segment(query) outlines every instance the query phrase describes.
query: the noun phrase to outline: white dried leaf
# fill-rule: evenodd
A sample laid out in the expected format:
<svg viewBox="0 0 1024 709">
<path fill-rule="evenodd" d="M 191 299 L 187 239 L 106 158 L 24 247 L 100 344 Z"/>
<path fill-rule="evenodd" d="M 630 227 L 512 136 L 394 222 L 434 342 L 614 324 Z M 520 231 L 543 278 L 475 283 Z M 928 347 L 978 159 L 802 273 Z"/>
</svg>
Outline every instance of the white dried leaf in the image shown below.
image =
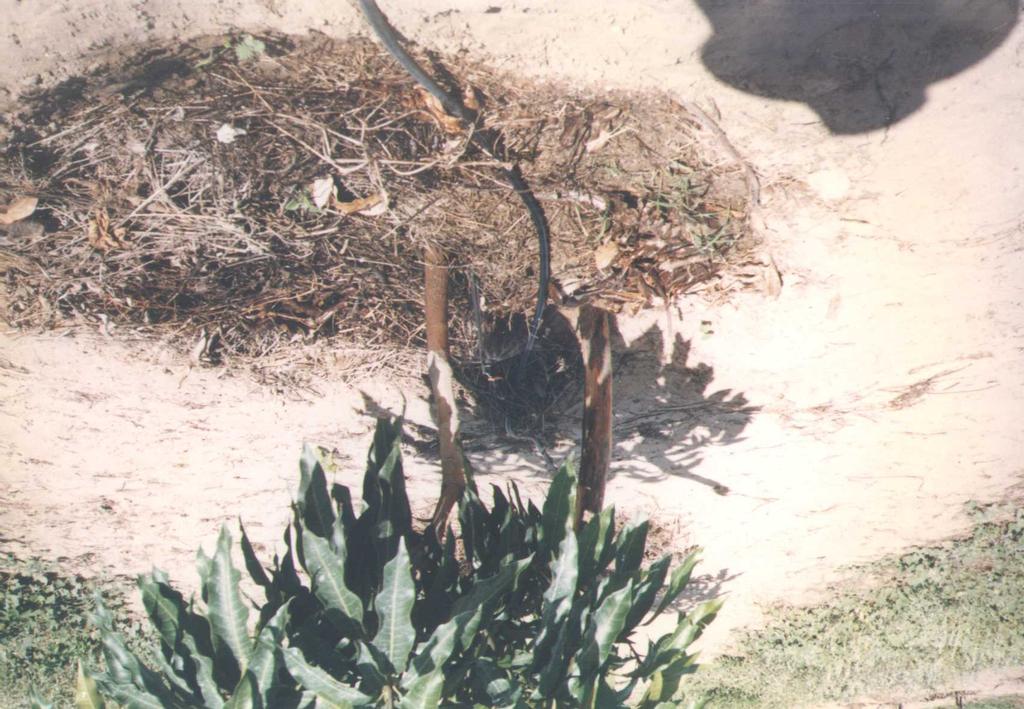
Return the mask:
<svg viewBox="0 0 1024 709">
<path fill-rule="evenodd" d="M 328 176 L 316 180 L 311 184 L 310 192 L 313 203 L 316 207 L 322 209 L 326 207 L 336 195 L 335 186 L 333 178 Z"/>
<path fill-rule="evenodd" d="M 0 216 L 0 224 L 4 225 L 8 225 L 32 215 L 35 210 L 39 200 L 33 196 L 24 196 L 16 199 L 12 202 Z"/>
<path fill-rule="evenodd" d="M 221 143 L 226 144 L 232 144 L 238 136 L 246 135 L 245 129 L 236 128 L 230 124 L 224 122 L 218 129 L 216 133 L 217 140 Z"/>
</svg>

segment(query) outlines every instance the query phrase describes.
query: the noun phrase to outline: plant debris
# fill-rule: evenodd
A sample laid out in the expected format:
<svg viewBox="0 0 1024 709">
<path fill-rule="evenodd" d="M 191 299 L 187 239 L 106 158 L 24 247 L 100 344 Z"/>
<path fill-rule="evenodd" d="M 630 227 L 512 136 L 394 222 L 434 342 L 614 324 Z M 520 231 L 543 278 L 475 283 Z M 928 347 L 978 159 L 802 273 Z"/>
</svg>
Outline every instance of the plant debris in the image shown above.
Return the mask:
<svg viewBox="0 0 1024 709">
<path fill-rule="evenodd" d="M 222 355 L 247 358 L 278 356 L 295 341 L 329 337 L 367 350 L 420 347 L 424 340 L 422 247 L 429 241 L 443 250 L 452 266 L 452 348 L 455 361 L 487 370 L 486 341 L 503 328 L 513 338 L 526 334 L 513 324 L 532 308 L 538 247 L 526 212 L 497 169 L 517 161 L 550 222 L 556 301 L 598 303 L 614 311 L 642 308 L 714 284 L 724 265 L 749 251 L 746 167 L 698 142 L 699 123 L 667 95 L 568 93 L 563 87 L 525 83 L 479 66 L 458 66 L 459 82 L 435 64 L 436 73 L 479 108 L 482 126 L 501 135 L 501 164 L 474 146 L 468 135 L 370 40 L 248 36 L 211 38 L 143 52 L 129 61 L 31 97 L 9 121 L 13 137 L 0 157 L 0 205 L 8 204 L 4 224 L 32 213 L 46 228 L 39 233 L 0 229 L 0 274 L 8 291 L 5 318 L 19 326 L 51 326 L 75 320 L 173 332 L 186 353 L 201 332 L 216 340 Z M 21 195 L 39 199 L 29 210 Z"/>
</svg>

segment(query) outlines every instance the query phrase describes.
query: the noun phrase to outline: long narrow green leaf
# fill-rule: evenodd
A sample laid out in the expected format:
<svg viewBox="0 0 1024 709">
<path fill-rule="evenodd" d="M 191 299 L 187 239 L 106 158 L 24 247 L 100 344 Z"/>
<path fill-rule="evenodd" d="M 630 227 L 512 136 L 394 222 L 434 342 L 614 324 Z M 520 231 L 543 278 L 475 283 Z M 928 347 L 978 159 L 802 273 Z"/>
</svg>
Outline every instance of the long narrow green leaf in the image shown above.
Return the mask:
<svg viewBox="0 0 1024 709">
<path fill-rule="evenodd" d="M 651 682 L 641 701 L 639 706 L 656 706 L 665 702 L 670 702 L 675 699 L 683 677 L 695 670 L 684 654 L 671 662 L 665 667 L 652 674 Z M 673 706 L 680 706 L 676 702 Z"/>
<path fill-rule="evenodd" d="M 393 465 L 395 461 L 394 454 L 395 449 L 399 446 L 401 437 L 401 419 L 378 418 L 376 425 L 373 442 L 367 457 L 367 467 L 363 482 L 363 499 L 368 508 L 372 510 L 380 505 L 380 493 L 379 480 L 383 469 L 389 462 Z"/>
<path fill-rule="evenodd" d="M 326 478 L 318 449 L 307 442 L 304 446 L 300 463 L 300 482 L 297 503 L 303 525 L 315 534 L 324 538 L 329 538 L 335 521 L 333 506 L 328 492 Z"/>
<path fill-rule="evenodd" d="M 596 610 L 591 617 L 585 635 L 585 644 L 579 658 L 579 665 L 584 681 L 589 681 L 591 677 L 601 674 L 601 670 L 624 626 L 633 598 L 633 586 L 631 582 L 620 590 L 609 595 Z"/>
<path fill-rule="evenodd" d="M 364 691 L 376 696 L 380 694 L 388 682 L 388 676 L 395 674 L 394 668 L 390 666 L 390 661 L 376 648 L 368 643 L 357 639 L 358 654 L 356 660 L 356 666 L 361 678 L 360 685 Z"/>
<path fill-rule="evenodd" d="M 263 703 L 261 700 L 255 677 L 250 672 L 246 671 L 242 676 L 239 682 L 228 701 L 224 705 L 224 709 L 262 709 Z"/>
<path fill-rule="evenodd" d="M 594 581 L 597 574 L 601 573 L 613 557 L 612 542 L 615 529 L 614 518 L 615 512 L 614 507 L 605 507 L 599 514 L 591 518 L 579 534 L 580 581 L 582 585 L 589 585 Z"/>
<path fill-rule="evenodd" d="M 356 706 L 365 706 L 373 704 L 373 699 L 353 688 L 340 683 L 323 670 L 309 664 L 297 648 L 291 647 L 283 650 L 282 652 L 288 671 L 301 687 L 315 694 L 319 701 L 327 702 L 329 706 L 343 707 Z"/>
<path fill-rule="evenodd" d="M 267 576 L 265 570 L 257 557 L 243 525 L 239 519 L 240 539 L 240 543 L 246 568 L 249 575 L 252 580 L 264 589 L 268 601 L 272 600 L 271 595 L 272 585 L 270 580 Z"/>
<path fill-rule="evenodd" d="M 687 557 L 673 572 L 669 583 L 664 595 L 655 610 L 648 619 L 647 624 L 651 622 L 665 610 L 669 605 L 673 603 L 689 582 L 692 573 L 699 559 L 698 554 L 702 550 L 698 549 L 690 553 Z"/>
<path fill-rule="evenodd" d="M 636 589 L 634 601 L 627 617 L 623 631 L 628 632 L 637 626 L 653 605 L 657 595 L 664 583 L 671 561 L 671 554 L 666 554 L 662 558 L 650 565 Z"/>
<path fill-rule="evenodd" d="M 309 529 L 303 529 L 303 540 L 305 567 L 311 578 L 313 591 L 327 609 L 338 611 L 361 627 L 364 611 L 361 599 L 347 587 L 344 579 L 346 550 L 343 539 L 341 545 L 334 551 L 328 541 L 314 534 Z M 330 619 L 334 614 L 327 614 Z M 345 626 L 338 629 L 345 630 Z"/>
<path fill-rule="evenodd" d="M 141 593 L 144 607 L 152 625 L 157 631 L 164 645 L 173 650 L 178 646 L 181 636 L 185 606 L 183 597 L 160 578 L 167 579 L 157 569 L 147 575 L 140 575 L 136 580 Z"/>
<path fill-rule="evenodd" d="M 575 534 L 570 533 L 563 538 L 560 544 L 557 557 L 551 561 L 551 581 L 543 596 L 545 608 L 544 615 L 548 615 L 547 608 L 551 608 L 554 615 L 549 618 L 555 622 L 562 619 L 568 611 L 572 604 L 572 600 L 577 588 L 579 563 L 578 558 L 578 546 Z"/>
<path fill-rule="evenodd" d="M 403 672 L 415 641 L 415 630 L 411 621 L 411 617 L 416 591 L 410 569 L 409 555 L 406 550 L 404 540 L 400 540 L 396 555 L 384 566 L 382 586 L 374 599 L 374 608 L 380 620 L 378 631 L 372 643 L 385 654 L 398 673 Z"/>
<path fill-rule="evenodd" d="M 274 684 L 274 680 L 279 666 L 279 650 L 284 644 L 286 637 L 286 629 L 290 616 L 290 605 L 286 603 L 260 631 L 256 639 L 254 651 L 247 671 L 255 680 L 260 700 L 266 705 L 269 692 Z"/>
<path fill-rule="evenodd" d="M 546 701 L 553 697 L 557 686 L 561 683 L 570 668 L 567 659 L 563 659 L 568 633 L 568 622 L 563 622 L 556 626 L 557 630 L 545 626 L 545 631 L 554 630 L 554 641 L 553 646 L 547 655 L 547 659 L 538 665 L 535 658 L 535 668 L 540 670 L 537 687 L 531 698 L 535 700 Z"/>
<path fill-rule="evenodd" d="M 198 689 L 203 699 L 205 706 L 209 709 L 219 709 L 222 705 L 223 701 L 220 696 L 219 688 L 214 676 L 214 662 L 211 657 L 201 652 L 194 637 L 187 631 L 183 638 L 183 645 L 188 649 L 189 655 L 196 667 L 195 680 Z"/>
<path fill-rule="evenodd" d="M 247 627 L 248 610 L 239 591 L 240 574 L 233 566 L 230 555 L 231 538 L 226 525 L 222 529 L 217 545 L 217 549 L 211 561 L 209 577 L 207 581 L 206 593 L 210 624 L 213 632 L 214 644 L 228 648 L 238 666 L 239 674 L 243 673 L 248 665 L 252 654 L 252 641 L 249 636 Z"/>
<path fill-rule="evenodd" d="M 200 647 L 200 643 L 205 647 L 209 642 L 209 627 L 205 621 L 196 617 L 185 605 L 182 595 L 169 585 L 166 574 L 155 569 L 151 574 L 139 576 L 138 581 L 145 608 L 153 626 L 157 629 L 163 643 L 174 655 L 183 658 L 185 666 L 194 668 L 194 672 L 183 676 L 166 668 L 163 676 L 184 692 L 194 694 L 198 691 L 207 706 L 219 707 L 219 691 L 213 677 L 213 663 L 209 648 L 204 652 Z M 162 660 L 164 655 L 157 653 L 158 660 Z M 205 636 L 197 639 L 196 634 Z"/>
<path fill-rule="evenodd" d="M 105 704 L 99 694 L 95 679 L 84 672 L 81 661 L 77 662 L 76 679 L 76 684 L 74 698 L 75 705 L 77 709 L 105 709 Z"/>
<path fill-rule="evenodd" d="M 567 461 L 559 470 L 552 480 L 543 507 L 542 519 L 543 545 L 548 554 L 554 555 L 567 533 L 571 535 L 575 520 L 576 488 L 576 476 L 572 461 Z"/>
<path fill-rule="evenodd" d="M 417 677 L 415 681 L 411 683 L 409 689 L 397 706 L 401 709 L 434 709 L 440 706 L 445 680 L 445 671 L 441 666 L 432 672 Z"/>
<path fill-rule="evenodd" d="M 645 520 L 639 523 L 629 523 L 624 527 L 617 540 L 617 546 L 614 575 L 623 581 L 639 569 L 642 562 L 649 528 L 649 522 Z"/>
<path fill-rule="evenodd" d="M 140 697 L 147 697 L 163 706 L 173 707 L 181 705 L 159 675 L 155 673 L 139 660 L 137 656 L 128 649 L 119 633 L 114 632 L 109 625 L 101 630 L 101 643 L 110 678 L 115 686 L 134 687 Z"/>
<path fill-rule="evenodd" d="M 542 676 L 550 676 L 553 670 L 550 665 L 559 661 L 557 654 L 559 645 L 565 645 L 567 629 L 565 621 L 572 608 L 578 580 L 578 551 L 576 535 L 571 532 L 564 536 L 559 548 L 559 554 L 550 562 L 551 572 L 551 581 L 543 596 L 541 615 L 541 629 L 535 642 L 533 668 L 538 671 L 548 665 Z"/>
<path fill-rule="evenodd" d="M 166 709 L 180 705 L 166 704 L 151 694 L 133 685 L 112 684 L 101 681 L 96 681 L 100 691 L 110 700 L 116 702 L 115 706 L 121 706 L 133 709 Z"/>
<path fill-rule="evenodd" d="M 451 619 L 437 627 L 425 644 L 413 658 L 409 669 L 402 678 L 402 686 L 407 692 L 407 701 L 403 706 L 433 707 L 439 704 L 445 678 L 443 667 L 460 650 L 468 649 L 479 628 L 482 618 L 492 616 L 496 607 L 532 561 L 532 556 L 507 566 L 494 576 L 478 583 L 469 593 L 459 599 L 453 606 Z"/>
</svg>

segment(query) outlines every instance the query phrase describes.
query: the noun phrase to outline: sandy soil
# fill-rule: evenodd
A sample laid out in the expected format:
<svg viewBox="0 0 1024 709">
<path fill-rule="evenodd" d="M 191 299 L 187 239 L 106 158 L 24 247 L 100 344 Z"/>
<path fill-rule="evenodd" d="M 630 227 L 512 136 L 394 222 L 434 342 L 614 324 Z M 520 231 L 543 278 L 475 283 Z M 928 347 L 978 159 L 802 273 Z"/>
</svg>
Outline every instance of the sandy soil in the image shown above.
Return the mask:
<svg viewBox="0 0 1024 709">
<path fill-rule="evenodd" d="M 695 297 L 681 302 L 671 331 L 680 337 L 673 366 L 659 368 L 657 342 L 641 339 L 619 369 L 616 422 L 619 437 L 607 499 L 632 513 L 654 514 L 675 545 L 705 547 L 699 591 L 731 599 L 704 642 L 711 652 L 726 647 L 736 627 L 757 622 L 766 603 L 811 600 L 847 565 L 956 534 L 965 528 L 964 502 L 1000 500 L 1024 478 L 1021 432 L 1024 326 L 1024 140 L 1024 38 L 1017 0 L 823 3 L 813 12 L 796 0 L 750 2 L 543 0 L 396 0 L 382 3 L 403 31 L 438 50 L 461 49 L 524 73 L 610 87 L 661 88 L 706 107 L 762 177 L 760 230 L 785 280 L 778 299 L 748 294 L 712 304 Z M 193 369 L 162 345 L 124 346 L 115 338 L 6 333 L 0 336 L 0 510 L 0 549 L 54 558 L 97 572 L 131 574 L 157 564 L 191 585 L 194 549 L 211 543 L 220 524 L 240 515 L 258 540 L 269 546 L 283 523 L 301 439 L 317 441 L 351 453 L 349 481 L 356 481 L 370 425 L 359 390 L 322 373 L 308 392 L 273 391 L 232 370 Z M 2 0 L 8 28 L 0 39 L 0 82 L 13 98 L 40 72 L 48 82 L 95 62 L 117 43 L 243 27 L 344 34 L 360 28 L 355 14 L 342 3 L 273 0 L 214 3 L 69 0 L 48 5 Z M 513 469 L 534 490 L 543 490 L 544 466 L 526 446 L 517 452 L 478 450 L 473 456 L 486 477 L 499 479 Z M 410 475 L 426 500 L 437 487 L 433 462 L 413 460 Z M 410 386 L 370 381 L 363 388 L 392 407 Z M 619 325 L 630 338 L 664 316 Z M 427 422 L 424 402 L 411 397 L 410 418 Z"/>
</svg>

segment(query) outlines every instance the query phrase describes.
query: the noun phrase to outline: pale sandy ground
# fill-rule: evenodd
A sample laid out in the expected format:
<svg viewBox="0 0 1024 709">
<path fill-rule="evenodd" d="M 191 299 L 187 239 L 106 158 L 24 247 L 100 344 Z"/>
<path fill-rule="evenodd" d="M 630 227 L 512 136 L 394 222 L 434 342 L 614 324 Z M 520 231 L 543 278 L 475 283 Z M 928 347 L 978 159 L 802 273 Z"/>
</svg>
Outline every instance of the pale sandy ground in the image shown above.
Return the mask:
<svg viewBox="0 0 1024 709">
<path fill-rule="evenodd" d="M 779 299 L 750 294 L 711 304 L 696 297 L 682 302 L 675 329 L 687 342 L 686 367 L 714 375 L 704 389 L 685 373 L 667 372 L 667 389 L 653 384 L 656 368 L 634 361 L 621 371 L 617 407 L 620 441 L 607 499 L 629 510 L 654 515 L 680 547 L 697 543 L 705 548 L 701 589 L 730 598 L 704 643 L 711 652 L 726 648 L 735 628 L 758 621 L 766 603 L 811 600 L 847 565 L 957 534 L 966 528 L 964 502 L 1002 500 L 1022 483 L 1024 236 L 1024 30 L 1016 25 L 1017 1 L 923 3 L 937 12 L 988 24 L 977 32 L 950 19 L 950 71 L 923 71 L 943 62 L 941 43 L 914 54 L 910 25 L 883 30 L 855 17 L 840 41 L 823 17 L 785 16 L 783 0 L 721 18 L 717 38 L 758 36 L 753 58 L 727 41 L 701 60 L 714 28 L 693 0 L 523 2 L 460 0 L 383 2 L 403 31 L 438 50 L 464 49 L 505 68 L 597 86 L 665 89 L 721 115 L 720 124 L 762 177 L 762 234 L 786 281 Z M 194 548 L 211 543 L 221 522 L 241 516 L 255 536 L 268 544 L 282 527 L 300 439 L 338 446 L 352 454 L 350 481 L 356 481 L 369 427 L 358 391 L 326 378 L 304 395 L 263 389 L 239 372 L 193 369 L 157 345 L 129 349 L 103 337 L 5 334 L 0 341 L 0 389 L 5 403 L 0 422 L 0 547 L 20 554 L 66 559 L 78 568 L 133 574 L 157 563 L 191 585 Z M 0 80 L 16 94 L 37 71 L 59 78 L 112 43 L 237 27 L 345 34 L 360 25 L 346 4 L 291 0 L 212 3 L 67 0 L 46 5 L 1 0 L 7 28 L 0 40 Z M 780 43 L 803 47 L 813 61 L 781 68 L 772 99 L 740 90 L 744 72 L 778 54 Z M 713 405 L 690 407 L 717 392 L 741 396 L 755 410 L 748 420 Z M 498 452 L 476 454 L 479 466 L 497 479 L 517 462 Z M 414 460 L 411 474 L 426 499 L 437 486 L 433 464 Z M 882 47 L 873 69 L 843 63 L 864 42 Z M 527 454 L 522 480 L 542 491 L 543 466 Z M 386 402 L 397 402 L 399 385 L 366 384 Z M 637 416 L 667 407 L 658 427 L 639 428 Z M 899 82 L 919 69 L 929 82 L 917 91 Z M 888 129 L 870 126 L 879 111 L 900 119 Z M 766 18 L 797 23 L 774 36 Z M 423 402 L 411 402 L 411 418 L 427 421 Z M 788 93 L 794 80 L 808 93 Z"/>
</svg>

